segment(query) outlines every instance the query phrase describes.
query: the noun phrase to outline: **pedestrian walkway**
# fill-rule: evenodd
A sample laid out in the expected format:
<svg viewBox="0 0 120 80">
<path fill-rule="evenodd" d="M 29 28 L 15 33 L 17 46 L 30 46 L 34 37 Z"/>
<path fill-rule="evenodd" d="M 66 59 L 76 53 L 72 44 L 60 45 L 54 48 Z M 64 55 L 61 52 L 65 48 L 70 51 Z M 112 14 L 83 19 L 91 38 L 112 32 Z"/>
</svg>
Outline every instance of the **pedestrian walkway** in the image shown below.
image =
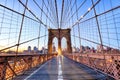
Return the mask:
<svg viewBox="0 0 120 80">
<path fill-rule="evenodd" d="M 25 76 L 25 73 L 23 78 L 23 75 L 21 76 L 16 77 L 14 80 L 106 80 L 105 74 L 103 74 L 92 69 L 86 66 L 73 61 L 63 56 L 58 56 L 56 57 L 51 60 L 50 60 L 34 70 L 30 71 L 28 71 L 28 73 L 30 72 L 30 74 L 26 74 Z M 111 80 L 113 79 L 108 79 Z"/>
</svg>

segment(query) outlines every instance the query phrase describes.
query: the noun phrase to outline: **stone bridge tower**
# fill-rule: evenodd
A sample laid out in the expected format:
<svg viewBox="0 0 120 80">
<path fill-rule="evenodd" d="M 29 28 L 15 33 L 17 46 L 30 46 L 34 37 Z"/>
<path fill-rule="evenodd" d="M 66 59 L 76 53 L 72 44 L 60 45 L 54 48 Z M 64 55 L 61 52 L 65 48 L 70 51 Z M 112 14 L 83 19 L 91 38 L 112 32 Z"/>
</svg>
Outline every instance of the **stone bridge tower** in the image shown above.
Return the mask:
<svg viewBox="0 0 120 80">
<path fill-rule="evenodd" d="M 71 36 L 70 35 L 71 29 L 49 29 L 48 32 L 49 30 L 48 43 L 48 53 L 51 54 L 52 52 L 52 42 L 55 36 L 58 40 L 58 51 L 61 55 L 61 50 L 62 52 L 61 47 L 61 40 L 64 36 L 66 38 L 67 42 L 67 51 L 68 53 L 72 53 L 71 40 Z"/>
</svg>

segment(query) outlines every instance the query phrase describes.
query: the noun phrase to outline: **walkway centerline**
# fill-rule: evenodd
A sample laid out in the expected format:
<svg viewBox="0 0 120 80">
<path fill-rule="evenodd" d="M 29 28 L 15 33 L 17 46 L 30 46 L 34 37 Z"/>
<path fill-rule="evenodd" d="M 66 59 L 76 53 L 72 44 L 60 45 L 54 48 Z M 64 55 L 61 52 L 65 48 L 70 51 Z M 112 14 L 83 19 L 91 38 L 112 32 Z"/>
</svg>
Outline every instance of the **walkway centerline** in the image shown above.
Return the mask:
<svg viewBox="0 0 120 80">
<path fill-rule="evenodd" d="M 28 73 L 15 78 L 14 80 L 96 80 L 102 80 L 100 79 L 104 80 L 106 79 L 106 75 L 100 72 L 99 71 L 96 75 L 96 71 L 82 64 L 76 62 L 72 60 L 61 55 L 60 55 L 56 57 L 55 57 L 42 65 L 43 66 L 37 67 L 39 68 L 32 72 L 30 71 L 28 71 Z M 25 76 L 27 77 L 24 77 L 24 79 L 23 78 L 23 76 Z M 30 72 L 32 73 L 29 73 Z"/>
<path fill-rule="evenodd" d="M 58 80 L 63 80 L 62 71 L 61 59 L 61 55 L 59 55 L 58 58 Z"/>
</svg>

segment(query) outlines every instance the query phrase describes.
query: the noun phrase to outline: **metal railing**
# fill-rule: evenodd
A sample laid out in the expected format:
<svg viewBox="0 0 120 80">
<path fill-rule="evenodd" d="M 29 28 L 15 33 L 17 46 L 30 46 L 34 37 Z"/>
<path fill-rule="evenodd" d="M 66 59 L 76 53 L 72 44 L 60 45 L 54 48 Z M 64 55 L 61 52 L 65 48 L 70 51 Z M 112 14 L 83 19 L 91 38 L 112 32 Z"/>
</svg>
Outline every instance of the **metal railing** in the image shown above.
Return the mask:
<svg viewBox="0 0 120 80">
<path fill-rule="evenodd" d="M 16 54 L 1 54 L 0 57 L 0 80 L 10 80 L 17 76 L 18 75 L 22 74 L 27 70 L 31 68 L 35 67 L 47 61 L 53 57 L 57 55 L 55 54 L 17 54 L 17 57 Z"/>
<path fill-rule="evenodd" d="M 89 67 L 93 68 L 94 70 L 99 71 L 108 75 L 109 76 L 113 77 L 114 79 L 119 80 L 120 78 L 120 54 L 102 54 L 100 53 L 96 54 L 98 53 L 94 53 L 88 54 L 89 53 L 84 54 L 80 54 L 76 53 L 77 54 L 70 54 L 64 55 L 67 57 L 75 61 L 83 64 L 88 66 Z"/>
</svg>

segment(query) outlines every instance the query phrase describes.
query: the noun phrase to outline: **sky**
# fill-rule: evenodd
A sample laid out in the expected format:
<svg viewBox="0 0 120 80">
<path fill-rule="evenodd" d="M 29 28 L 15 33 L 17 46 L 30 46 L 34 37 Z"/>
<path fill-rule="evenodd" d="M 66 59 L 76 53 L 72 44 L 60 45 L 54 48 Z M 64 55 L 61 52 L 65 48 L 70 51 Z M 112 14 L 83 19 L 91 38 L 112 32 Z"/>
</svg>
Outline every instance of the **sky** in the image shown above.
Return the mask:
<svg viewBox="0 0 120 80">
<path fill-rule="evenodd" d="M 40 49 L 43 47 L 47 48 L 48 40 L 48 31 L 46 31 L 50 28 L 55 29 L 61 28 L 64 29 L 71 28 L 71 35 L 72 47 L 80 47 L 80 42 L 81 40 L 81 45 L 86 46 L 95 47 L 95 49 L 98 44 L 100 44 L 100 35 L 101 35 L 103 45 L 108 46 L 115 48 L 120 49 L 120 8 L 117 8 L 113 10 L 110 9 L 120 6 L 120 0 L 100 0 L 100 1 L 95 7 L 96 14 L 100 16 L 97 16 L 98 21 L 98 25 L 97 24 L 96 18 L 94 18 L 90 19 L 90 18 L 95 16 L 94 11 L 94 9 L 91 9 L 87 15 L 81 18 L 88 10 L 88 9 L 92 7 L 92 3 L 91 0 L 64 0 L 64 7 L 62 9 L 62 2 L 63 0 L 56 0 L 56 4 L 55 4 L 55 0 L 28 0 L 27 6 L 29 10 L 26 9 L 22 27 L 22 30 L 19 43 L 21 43 L 34 39 L 36 40 L 34 40 L 26 43 L 19 46 L 19 50 L 21 51 L 25 49 L 29 46 L 33 47 L 36 46 Z M 19 35 L 22 22 L 22 17 L 24 16 L 20 15 L 20 14 L 23 14 L 25 7 L 17 0 L 0 0 L 0 49 L 2 49 L 18 44 L 19 39 Z M 2 7 L 5 6 L 11 9 L 20 13 L 19 14 L 7 9 L 7 8 Z M 78 24 L 73 27 L 71 26 L 75 23 L 78 22 L 78 19 L 82 19 L 79 22 L 79 26 Z M 66 47 L 66 42 L 64 38 L 62 43 L 63 47 Z M 21 0 L 23 4 L 25 4 L 27 0 Z M 53 40 L 56 46 L 57 48 L 57 40 Z M 16 47 L 9 49 L 12 50 L 16 50 Z M 100 29 L 100 33 L 99 35 L 98 27 L 99 25 Z M 105 13 L 103 12 L 109 11 L 107 10 L 112 10 L 110 12 Z M 93 0 L 95 4 L 98 0 Z M 56 7 L 55 5 L 57 5 L 57 13 L 56 11 Z M 40 37 L 40 39 L 35 39 L 36 38 L 37 38 Z M 103 13 L 105 14 L 100 15 L 102 13 Z M 44 26 L 47 25 L 46 27 Z"/>
</svg>

